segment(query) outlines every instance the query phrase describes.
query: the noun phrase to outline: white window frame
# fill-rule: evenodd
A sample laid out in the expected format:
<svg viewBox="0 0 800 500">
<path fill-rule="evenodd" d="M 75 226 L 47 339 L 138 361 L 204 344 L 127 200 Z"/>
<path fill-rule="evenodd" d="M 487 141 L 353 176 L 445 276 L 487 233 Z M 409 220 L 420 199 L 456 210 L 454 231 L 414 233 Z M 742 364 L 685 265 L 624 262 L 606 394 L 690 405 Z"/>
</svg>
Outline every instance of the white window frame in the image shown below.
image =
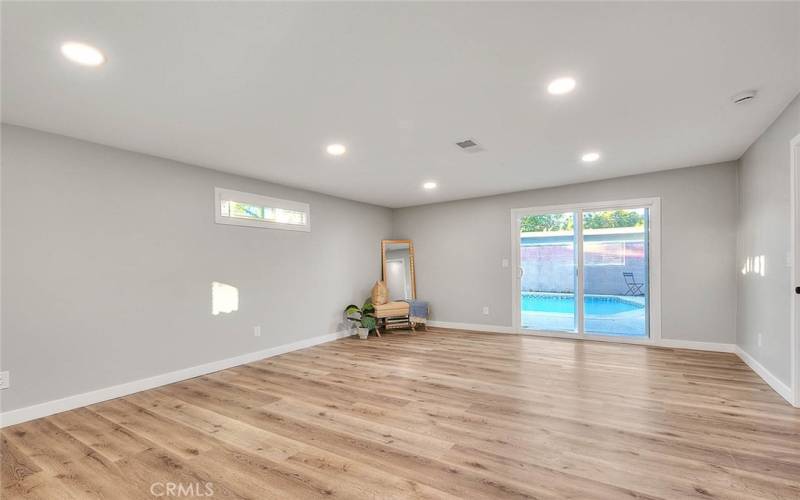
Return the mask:
<svg viewBox="0 0 800 500">
<path fill-rule="evenodd" d="M 513 332 L 520 334 L 601 341 L 608 342 L 644 344 L 649 345 L 662 345 L 661 328 L 661 199 L 658 197 L 634 199 L 521 208 L 511 209 L 511 239 L 512 271 L 511 275 L 512 287 Z M 526 329 L 521 326 L 521 279 L 519 234 L 521 216 L 571 212 L 579 214 L 590 210 L 648 208 L 649 212 L 649 292 L 649 338 L 643 339 L 593 333 L 584 331 L 584 317 L 583 304 L 576 300 L 576 321 L 577 329 L 575 333 L 568 332 Z M 583 255 L 583 229 L 580 217 L 575 221 L 576 233 L 576 255 Z M 583 259 L 577 259 L 576 276 L 583 276 Z M 577 283 L 576 297 L 583 294 L 583 280 L 579 279 Z"/>
<path fill-rule="evenodd" d="M 215 187 L 215 222 L 220 224 L 283 230 L 307 232 L 311 232 L 311 223 L 310 204 L 256 194 Z M 222 215 L 222 200 L 251 204 L 259 206 L 305 212 L 305 224 L 301 225 L 251 219 L 232 217 Z"/>
</svg>

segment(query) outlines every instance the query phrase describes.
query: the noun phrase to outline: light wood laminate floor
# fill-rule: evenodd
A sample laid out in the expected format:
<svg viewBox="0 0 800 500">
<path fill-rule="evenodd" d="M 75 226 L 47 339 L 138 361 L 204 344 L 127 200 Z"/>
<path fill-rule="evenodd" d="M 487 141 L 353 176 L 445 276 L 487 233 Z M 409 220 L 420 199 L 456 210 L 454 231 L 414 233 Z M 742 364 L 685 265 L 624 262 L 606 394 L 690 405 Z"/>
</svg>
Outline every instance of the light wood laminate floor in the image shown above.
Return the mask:
<svg viewBox="0 0 800 500">
<path fill-rule="evenodd" d="M 389 333 L 381 339 L 346 339 L 3 429 L 2 498 L 152 498 L 151 491 L 161 495 L 169 482 L 205 495 L 208 482 L 216 498 L 578 498 L 731 498 L 754 499 L 800 498 L 800 411 L 787 404 L 733 354 L 651 348 L 641 346 L 440 330 L 413 334 Z"/>
</svg>

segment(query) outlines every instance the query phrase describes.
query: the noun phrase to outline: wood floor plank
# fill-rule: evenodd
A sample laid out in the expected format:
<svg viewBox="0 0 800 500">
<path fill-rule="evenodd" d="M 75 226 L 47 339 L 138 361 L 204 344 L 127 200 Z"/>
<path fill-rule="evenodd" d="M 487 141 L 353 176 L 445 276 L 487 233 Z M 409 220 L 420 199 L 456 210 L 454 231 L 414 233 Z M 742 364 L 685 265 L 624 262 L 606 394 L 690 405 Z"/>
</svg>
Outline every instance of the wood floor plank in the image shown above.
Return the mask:
<svg viewBox="0 0 800 500">
<path fill-rule="evenodd" d="M 19 491 L 24 488 L 23 483 L 29 483 L 37 481 L 31 476 L 38 475 L 43 470 L 33 462 L 32 458 L 27 455 L 3 435 L 0 438 L 0 483 L 4 492 Z"/>
<path fill-rule="evenodd" d="M 75 410 L 54 415 L 48 419 L 64 431 L 111 461 L 116 461 L 127 456 L 136 454 L 149 448 L 151 443 L 138 437 L 130 431 L 119 425 L 85 408 L 80 408 Z"/>
<path fill-rule="evenodd" d="M 206 400 L 194 401 L 185 393 L 181 393 L 182 399 L 178 401 L 166 391 L 147 391 L 149 392 L 128 396 L 130 401 L 161 417 L 171 420 L 175 423 L 203 433 L 208 437 L 239 448 L 243 451 L 275 460 L 284 460 L 306 447 L 303 443 L 284 438 L 279 435 L 200 406 L 196 406 L 192 403 L 206 404 Z"/>
<path fill-rule="evenodd" d="M 423 449 L 427 456 L 435 457 L 443 454 L 452 447 L 454 443 L 415 432 L 410 429 L 403 429 L 386 425 L 376 421 L 352 416 L 345 412 L 335 408 L 326 408 L 321 410 L 316 406 L 307 404 L 297 398 L 284 398 L 264 407 L 270 411 L 283 415 L 287 418 L 300 420 L 306 419 L 326 428 L 343 432 L 355 432 L 361 437 L 383 443 L 392 447 L 411 452 L 418 452 Z"/>
<path fill-rule="evenodd" d="M 146 493 L 131 488 L 129 484 L 116 479 L 118 469 L 115 464 L 55 425 L 48 418 L 25 423 L 22 431 L 16 430 L 6 434 L 7 438 L 41 468 L 44 474 L 58 480 L 59 487 L 65 491 L 66 496 L 78 498 L 147 498 Z"/>
<path fill-rule="evenodd" d="M 615 500 L 621 498 L 672 498 L 800 499 L 800 410 L 790 407 L 734 354 L 435 329 L 416 333 L 393 332 L 380 339 L 344 339 L 15 426 L 2 430 L 2 499 L 153 498 L 152 487 L 213 488 L 214 498 L 305 499 L 328 498 L 356 499 L 559 498 Z"/>
<path fill-rule="evenodd" d="M 241 495 L 235 492 L 231 485 L 235 478 L 225 481 L 215 474 L 216 470 L 212 470 L 192 463 L 185 457 L 174 454 L 162 448 L 151 448 L 121 460 L 116 464 L 118 469 L 117 480 L 144 498 L 165 497 L 193 497 L 208 496 L 215 498 L 242 500 L 254 497 L 248 495 Z M 180 494 L 180 490 L 174 489 L 177 494 L 167 494 L 167 489 L 172 485 L 183 487 L 184 494 Z M 130 498 L 126 496 L 112 496 L 111 498 Z M 206 454 L 213 454 L 217 450 L 212 450 Z"/>
<path fill-rule="evenodd" d="M 123 398 L 90 406 L 90 410 L 112 421 L 135 434 L 181 457 L 190 458 L 215 447 L 216 443 L 201 432 L 163 418 L 143 408 L 132 403 L 130 399 Z"/>
</svg>

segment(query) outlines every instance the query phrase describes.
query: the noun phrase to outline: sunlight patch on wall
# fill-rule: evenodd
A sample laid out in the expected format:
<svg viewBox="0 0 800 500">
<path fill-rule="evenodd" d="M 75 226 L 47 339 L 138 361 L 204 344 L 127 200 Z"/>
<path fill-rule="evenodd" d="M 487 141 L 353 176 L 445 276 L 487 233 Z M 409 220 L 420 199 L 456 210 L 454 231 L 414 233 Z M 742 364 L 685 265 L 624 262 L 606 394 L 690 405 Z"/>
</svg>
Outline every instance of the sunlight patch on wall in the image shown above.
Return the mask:
<svg viewBox="0 0 800 500">
<path fill-rule="evenodd" d="M 217 315 L 221 313 L 230 313 L 238 310 L 239 300 L 239 293 L 237 288 L 233 286 L 218 282 L 212 282 L 211 286 L 212 290 L 212 314 Z"/>
<path fill-rule="evenodd" d="M 766 273 L 766 267 L 765 258 L 764 254 L 759 256 L 747 257 L 741 271 L 742 275 L 755 274 L 764 277 Z"/>
</svg>

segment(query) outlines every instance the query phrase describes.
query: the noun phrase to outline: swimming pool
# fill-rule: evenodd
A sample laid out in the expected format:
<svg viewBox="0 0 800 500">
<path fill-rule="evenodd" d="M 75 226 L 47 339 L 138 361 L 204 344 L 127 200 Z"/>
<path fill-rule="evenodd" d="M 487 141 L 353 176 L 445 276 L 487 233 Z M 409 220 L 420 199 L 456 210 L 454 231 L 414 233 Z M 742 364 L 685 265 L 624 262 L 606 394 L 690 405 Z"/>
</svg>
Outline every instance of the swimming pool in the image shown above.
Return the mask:
<svg viewBox="0 0 800 500">
<path fill-rule="evenodd" d="M 556 313 L 573 314 L 575 310 L 575 295 L 559 294 L 547 294 L 525 293 L 522 296 L 522 308 L 523 312 Z M 644 309 L 644 304 L 633 300 L 627 300 L 618 296 L 600 296 L 586 295 L 584 302 L 584 310 L 586 316 L 607 316 L 635 311 Z"/>
<path fill-rule="evenodd" d="M 634 297 L 607 295 L 585 295 L 584 329 L 588 334 L 613 335 L 646 338 L 648 334 L 645 297 Z M 526 329 L 548 331 L 563 331 L 573 333 L 578 330 L 574 295 L 568 294 L 533 292 L 523 292 L 522 297 L 521 326 Z"/>
</svg>

